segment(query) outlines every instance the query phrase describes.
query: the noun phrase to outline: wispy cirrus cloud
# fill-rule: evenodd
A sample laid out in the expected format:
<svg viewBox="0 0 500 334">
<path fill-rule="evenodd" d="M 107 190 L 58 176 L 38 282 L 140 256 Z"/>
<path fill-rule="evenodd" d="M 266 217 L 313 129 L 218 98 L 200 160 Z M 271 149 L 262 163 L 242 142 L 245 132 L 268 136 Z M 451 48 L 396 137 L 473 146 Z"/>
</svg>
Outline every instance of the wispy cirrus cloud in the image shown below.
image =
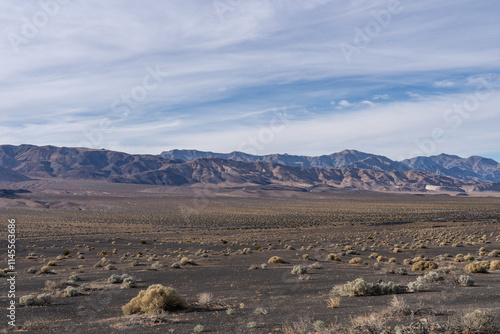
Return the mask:
<svg viewBox="0 0 500 334">
<path fill-rule="evenodd" d="M 475 92 L 474 78 L 485 78 L 498 90 L 500 45 L 494 42 L 500 28 L 496 14 L 500 6 L 496 1 L 399 1 L 402 10 L 348 63 L 338 45 L 352 43 L 356 33 L 376 21 L 375 16 L 387 10 L 389 1 L 293 1 L 260 0 L 234 3 L 222 16 L 212 1 L 166 2 L 141 3 L 115 0 L 111 1 L 78 1 L 61 3 L 57 12 L 25 43 L 17 44 L 12 41 L 13 34 L 23 38 L 23 31 L 44 8 L 38 3 L 9 1 L 0 4 L 0 55 L 3 63 L 0 69 L 0 140 L 4 143 L 29 143 L 73 146 L 88 141 L 84 132 L 102 136 L 98 146 L 137 153 L 155 153 L 172 148 L 194 148 L 226 151 L 234 148 L 242 133 L 250 135 L 269 122 L 276 110 L 286 109 L 295 118 L 265 149 L 269 151 L 309 154 L 329 153 L 347 146 L 393 156 L 412 150 L 421 133 L 432 130 L 437 121 L 427 109 L 442 115 L 436 104 L 441 98 L 448 101 Z M 462 136 L 452 135 L 441 150 L 460 155 L 469 152 L 500 158 L 500 152 L 491 147 L 491 140 L 468 135 L 490 127 L 495 117 L 464 119 Z M 160 83 L 141 100 L 119 109 L 114 102 L 139 93 L 148 70 L 157 66 L 165 74 Z M 483 101 L 477 115 L 488 115 L 489 101 Z M 103 119 L 109 120 L 113 130 L 99 129 Z M 419 131 L 410 129 L 418 124 Z"/>
</svg>

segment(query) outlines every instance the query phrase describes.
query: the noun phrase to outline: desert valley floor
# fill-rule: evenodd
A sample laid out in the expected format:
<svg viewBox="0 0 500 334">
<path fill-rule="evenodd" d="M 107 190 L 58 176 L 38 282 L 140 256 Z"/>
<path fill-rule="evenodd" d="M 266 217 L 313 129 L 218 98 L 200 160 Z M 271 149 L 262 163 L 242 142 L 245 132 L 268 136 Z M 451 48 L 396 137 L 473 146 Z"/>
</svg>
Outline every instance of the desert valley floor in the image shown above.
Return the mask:
<svg viewBox="0 0 500 334">
<path fill-rule="evenodd" d="M 495 333 L 492 317 L 500 314 L 500 198 L 463 196 L 452 194 L 386 194 L 363 192 L 315 193 L 266 189 L 237 188 L 229 189 L 149 186 L 71 181 L 29 185 L 22 191 L 14 191 L 11 185 L 5 185 L 0 204 L 2 220 L 15 219 L 17 227 L 16 297 L 48 295 L 49 303 L 33 302 L 17 308 L 16 331 L 43 333 L 406 333 Z M 122 307 L 154 283 L 174 288 L 186 302 L 182 308 L 161 312 L 124 314 Z M 382 287 L 364 295 L 362 291 L 350 293 L 346 284 L 360 278 L 373 288 L 394 281 L 387 293 Z M 6 271 L 1 279 L 3 292 L 8 290 Z M 7 293 L 1 293 L 0 304 L 8 305 Z M 7 246 L 6 229 L 2 233 L 2 250 Z M 2 268 L 7 267 L 7 259 L 3 257 Z M 4 332 L 10 331 L 3 321 Z"/>
</svg>

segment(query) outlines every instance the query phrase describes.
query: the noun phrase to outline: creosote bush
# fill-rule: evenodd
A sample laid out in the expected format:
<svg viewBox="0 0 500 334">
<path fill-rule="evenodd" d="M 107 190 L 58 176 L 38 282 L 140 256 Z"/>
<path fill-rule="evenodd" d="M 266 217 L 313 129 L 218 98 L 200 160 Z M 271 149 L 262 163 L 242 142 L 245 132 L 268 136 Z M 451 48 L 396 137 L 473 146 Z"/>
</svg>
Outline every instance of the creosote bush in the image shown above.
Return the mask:
<svg viewBox="0 0 500 334">
<path fill-rule="evenodd" d="M 412 271 L 424 271 L 429 270 L 436 269 L 438 268 L 438 264 L 434 262 L 430 261 L 425 261 L 421 260 L 416 262 L 412 265 Z"/>
<path fill-rule="evenodd" d="M 122 307 L 123 313 L 127 315 L 135 313 L 149 313 L 163 310 L 168 311 L 172 311 L 186 308 L 188 305 L 184 298 L 179 295 L 176 290 L 170 287 L 166 287 L 160 284 L 155 284 L 148 287 L 147 290 L 143 290 L 127 304 Z"/>
<path fill-rule="evenodd" d="M 471 273 L 487 273 L 490 266 L 490 263 L 487 261 L 477 261 L 479 262 L 474 262 L 470 263 L 465 266 L 465 269 Z"/>
<path fill-rule="evenodd" d="M 363 259 L 359 257 L 354 257 L 356 258 L 352 258 L 349 262 L 351 264 L 363 264 Z"/>
<path fill-rule="evenodd" d="M 282 263 L 286 262 L 280 257 L 278 256 L 275 256 L 271 257 L 268 261 L 268 263 Z"/>
<path fill-rule="evenodd" d="M 336 261 L 341 261 L 341 259 L 338 255 L 334 254 L 329 254 L 328 257 L 329 260 Z"/>
<path fill-rule="evenodd" d="M 493 260 L 495 261 L 491 261 L 490 266 L 490 270 L 500 270 L 500 260 Z"/>
</svg>

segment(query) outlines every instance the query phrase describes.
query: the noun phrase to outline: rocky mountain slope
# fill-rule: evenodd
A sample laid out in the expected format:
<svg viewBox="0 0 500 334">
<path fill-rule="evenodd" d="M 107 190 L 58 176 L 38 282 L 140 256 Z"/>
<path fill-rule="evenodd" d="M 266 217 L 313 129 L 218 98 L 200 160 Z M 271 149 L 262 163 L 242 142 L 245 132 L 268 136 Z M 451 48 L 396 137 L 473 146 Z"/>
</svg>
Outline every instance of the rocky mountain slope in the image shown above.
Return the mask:
<svg viewBox="0 0 500 334">
<path fill-rule="evenodd" d="M 346 150 L 328 155 L 314 157 L 283 154 L 275 154 L 260 156 L 252 155 L 239 152 L 233 152 L 228 154 L 190 150 L 172 150 L 161 153 L 162 157 L 169 159 L 179 159 L 185 161 L 190 161 L 202 158 L 211 158 L 216 157 L 228 160 L 247 162 L 271 162 L 293 167 L 341 168 L 351 167 L 391 172 L 415 170 L 465 180 L 469 180 L 481 182 L 500 182 L 500 164 L 494 160 L 477 156 L 466 158 L 451 155 L 441 154 L 437 156 L 425 157 L 418 157 L 401 161 L 394 161 L 386 157 L 352 150 Z"/>
<path fill-rule="evenodd" d="M 492 190 L 499 186 L 492 183 L 485 183 L 461 180 L 414 170 L 403 170 L 383 171 L 381 167 L 390 169 L 391 161 L 386 158 L 355 151 L 343 151 L 326 159 L 321 157 L 301 160 L 296 156 L 276 155 L 268 160 L 281 159 L 282 164 L 264 161 L 243 161 L 225 160 L 217 157 L 201 158 L 189 161 L 168 158 L 178 158 L 178 156 L 133 155 L 114 151 L 64 147 L 23 145 L 18 146 L 4 145 L 0 147 L 0 177 L 5 174 L 4 181 L 20 182 L 32 179 L 48 179 L 55 178 L 88 180 L 104 180 L 109 182 L 159 185 L 186 186 L 200 184 L 215 184 L 225 187 L 265 186 L 292 187 L 310 191 L 323 191 L 345 189 L 380 191 L 411 191 L 444 190 L 458 191 L 471 190 Z M 308 160 L 307 167 L 299 167 L 287 166 L 283 161 L 288 158 L 297 163 Z M 311 164 L 329 164 L 334 163 L 341 168 L 310 167 Z M 379 166 L 379 170 L 365 167 Z M 192 159 L 199 153 L 191 153 Z M 393 169 L 401 166 L 395 163 Z"/>
</svg>

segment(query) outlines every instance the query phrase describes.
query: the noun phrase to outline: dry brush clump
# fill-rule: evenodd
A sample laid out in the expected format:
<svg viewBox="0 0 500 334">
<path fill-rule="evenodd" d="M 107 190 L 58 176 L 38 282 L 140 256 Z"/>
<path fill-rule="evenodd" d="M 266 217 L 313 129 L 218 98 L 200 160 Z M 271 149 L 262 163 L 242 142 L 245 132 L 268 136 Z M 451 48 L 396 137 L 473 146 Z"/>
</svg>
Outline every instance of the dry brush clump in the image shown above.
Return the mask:
<svg viewBox="0 0 500 334">
<path fill-rule="evenodd" d="M 473 273 L 488 273 L 488 269 L 490 268 L 490 262 L 488 261 L 476 261 L 478 262 L 473 262 L 466 265 L 465 268 L 468 272 Z"/>
<path fill-rule="evenodd" d="M 422 260 L 415 262 L 412 266 L 412 271 L 424 271 L 428 270 L 437 269 L 438 268 L 438 264 L 432 261 L 429 261 Z"/>
<path fill-rule="evenodd" d="M 185 299 L 178 294 L 176 290 L 170 287 L 166 287 L 160 284 L 155 284 L 148 287 L 147 290 L 143 290 L 127 304 L 122 307 L 122 311 L 126 315 L 137 313 L 149 313 L 162 310 L 167 311 L 171 311 L 188 308 L 188 305 Z"/>
<path fill-rule="evenodd" d="M 273 263 L 277 264 L 281 263 L 285 263 L 285 262 L 281 257 L 277 256 L 275 256 L 271 257 L 268 261 L 268 263 Z"/>
<path fill-rule="evenodd" d="M 356 280 L 348 282 L 342 285 L 337 286 L 332 289 L 331 294 L 333 296 L 346 296 L 350 297 L 352 296 L 375 295 L 379 295 L 394 294 L 401 293 L 407 290 L 407 287 L 405 286 L 398 285 L 393 282 L 388 281 L 388 282 L 381 281 L 377 283 L 372 284 L 367 282 L 362 278 L 357 278 Z"/>
</svg>

